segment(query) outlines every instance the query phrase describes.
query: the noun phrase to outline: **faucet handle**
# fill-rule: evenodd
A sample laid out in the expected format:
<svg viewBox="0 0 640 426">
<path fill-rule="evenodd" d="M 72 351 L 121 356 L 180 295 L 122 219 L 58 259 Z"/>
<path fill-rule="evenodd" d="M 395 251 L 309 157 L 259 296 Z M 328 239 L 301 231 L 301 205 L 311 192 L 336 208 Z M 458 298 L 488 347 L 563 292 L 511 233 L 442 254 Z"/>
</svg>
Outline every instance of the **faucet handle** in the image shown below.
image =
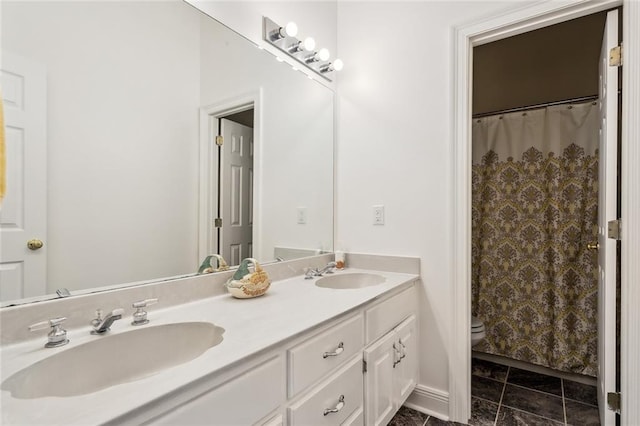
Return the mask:
<svg viewBox="0 0 640 426">
<path fill-rule="evenodd" d="M 135 302 L 132 305 L 133 308 L 142 308 L 153 305 L 154 304 L 158 302 L 158 298 L 149 298 L 151 299 L 147 299 Z"/>
<path fill-rule="evenodd" d="M 153 298 L 134 302 L 132 305 L 133 308 L 137 308 L 133 315 L 133 320 L 131 324 L 135 326 L 147 324 L 149 321 L 147 318 L 147 312 L 143 309 L 158 302 L 158 298 Z"/>
<path fill-rule="evenodd" d="M 51 330 L 48 335 L 48 341 L 44 346 L 47 348 L 57 347 L 65 345 L 70 341 L 67 338 L 67 332 L 63 329 L 61 325 L 67 318 L 65 317 L 57 317 L 49 320 L 33 324 L 27 328 L 31 331 L 35 331 L 44 329 L 51 328 Z"/>
</svg>

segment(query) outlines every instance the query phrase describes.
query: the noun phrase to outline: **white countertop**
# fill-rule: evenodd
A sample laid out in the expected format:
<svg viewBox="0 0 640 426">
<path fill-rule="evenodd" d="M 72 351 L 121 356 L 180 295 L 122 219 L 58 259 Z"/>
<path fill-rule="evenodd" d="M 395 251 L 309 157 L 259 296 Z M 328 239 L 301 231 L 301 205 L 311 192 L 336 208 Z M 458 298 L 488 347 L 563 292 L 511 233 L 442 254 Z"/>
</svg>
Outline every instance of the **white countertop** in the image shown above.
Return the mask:
<svg viewBox="0 0 640 426">
<path fill-rule="evenodd" d="M 376 298 L 416 279 L 419 275 L 348 268 L 335 274 L 367 272 L 383 275 L 387 280 L 379 285 L 357 289 L 331 289 L 316 287 L 316 279 L 306 280 L 300 276 L 275 282 L 264 296 L 252 299 L 236 299 L 228 295 L 213 297 L 160 310 L 148 307 L 150 326 L 180 322 L 199 321 L 210 322 L 225 329 L 223 341 L 192 361 L 173 367 L 139 380 L 110 387 L 94 393 L 71 397 L 53 397 L 30 399 L 13 398 L 9 392 L 2 390 L 1 397 L 2 424 L 90 425 L 104 423 L 140 407 L 206 376 L 217 374 L 240 361 L 371 301 Z M 28 341 L 3 347 L 0 352 L 2 380 L 30 365 L 47 357 L 93 340 L 107 337 L 90 335 L 89 328 L 69 331 L 70 344 L 59 348 L 45 350 L 46 333 Z M 113 324 L 110 334 L 114 334 L 140 328 L 130 326 L 130 312 L 127 316 Z M 75 374 L 71 364 L 68 369 L 70 375 Z M 120 357 L 125 354 L 113 354 Z"/>
</svg>

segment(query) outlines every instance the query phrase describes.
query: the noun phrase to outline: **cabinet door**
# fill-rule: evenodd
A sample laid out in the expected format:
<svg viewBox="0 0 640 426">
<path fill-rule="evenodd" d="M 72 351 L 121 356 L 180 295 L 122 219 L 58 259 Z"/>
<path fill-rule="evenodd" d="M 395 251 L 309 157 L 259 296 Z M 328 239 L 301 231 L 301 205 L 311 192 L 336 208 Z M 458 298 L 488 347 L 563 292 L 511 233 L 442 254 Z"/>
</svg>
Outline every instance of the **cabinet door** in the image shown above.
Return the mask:
<svg viewBox="0 0 640 426">
<path fill-rule="evenodd" d="M 394 398 L 393 394 L 394 390 L 394 361 L 396 360 L 394 348 L 393 348 L 395 333 L 391 331 L 364 350 L 364 358 L 367 368 L 364 378 L 365 412 L 365 424 L 370 425 L 386 425 L 391 419 L 395 413 Z"/>
<path fill-rule="evenodd" d="M 417 384 L 418 367 L 417 358 L 417 340 L 416 319 L 415 315 L 412 315 L 401 323 L 395 330 L 395 344 L 400 349 L 401 353 L 399 361 L 394 370 L 396 407 L 399 408 L 407 399 Z"/>
</svg>

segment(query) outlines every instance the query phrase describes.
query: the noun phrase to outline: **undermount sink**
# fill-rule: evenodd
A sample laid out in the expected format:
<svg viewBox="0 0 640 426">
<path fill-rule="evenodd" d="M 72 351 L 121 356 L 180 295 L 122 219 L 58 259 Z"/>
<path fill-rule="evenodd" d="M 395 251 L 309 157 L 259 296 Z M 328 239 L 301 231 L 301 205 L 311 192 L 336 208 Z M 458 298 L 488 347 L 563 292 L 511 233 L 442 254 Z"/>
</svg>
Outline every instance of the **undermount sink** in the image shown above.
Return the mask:
<svg viewBox="0 0 640 426">
<path fill-rule="evenodd" d="M 96 340 L 60 352 L 29 366 L 9 377 L 2 383 L 1 388 L 10 392 L 14 398 L 27 399 L 45 397 L 67 397 L 92 393 L 116 385 L 141 379 L 149 376 L 168 368 L 182 364 L 197 358 L 210 348 L 222 343 L 224 329 L 208 322 L 187 322 L 145 327 L 130 331 L 102 336 L 96 336 Z"/>
<path fill-rule="evenodd" d="M 316 281 L 315 285 L 319 287 L 335 289 L 357 289 L 382 284 L 387 279 L 379 274 L 363 273 L 345 273 L 343 274 L 339 274 L 322 277 Z"/>
</svg>

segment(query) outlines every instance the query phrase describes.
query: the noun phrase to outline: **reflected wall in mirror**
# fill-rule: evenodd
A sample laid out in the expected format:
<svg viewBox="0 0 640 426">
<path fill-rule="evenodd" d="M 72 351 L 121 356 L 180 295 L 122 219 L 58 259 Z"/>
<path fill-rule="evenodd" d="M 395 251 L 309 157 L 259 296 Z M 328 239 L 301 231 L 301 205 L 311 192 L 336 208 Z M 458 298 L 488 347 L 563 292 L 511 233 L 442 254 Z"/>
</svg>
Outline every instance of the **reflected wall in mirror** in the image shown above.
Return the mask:
<svg viewBox="0 0 640 426">
<path fill-rule="evenodd" d="M 199 186 L 209 182 L 214 189 L 218 182 L 209 181 L 208 159 L 201 159 L 201 115 L 210 105 L 219 105 L 250 93 L 257 93 L 254 177 L 252 254 L 263 262 L 294 252 L 286 249 L 331 250 L 333 231 L 333 92 L 280 62 L 243 38 L 184 2 L 3 2 L 2 6 L 2 82 L 6 124 L 9 190 L 0 211 L 2 236 L 0 301 L 39 297 L 62 287 L 78 293 L 114 285 L 163 279 L 197 272 L 205 252 L 213 251 L 211 231 L 202 225 L 203 201 L 217 195 L 200 193 Z M 39 250 L 30 250 L 25 244 L 36 237 L 45 243 Z M 298 224 L 298 207 L 306 207 L 306 224 Z M 9 280 L 25 285 L 8 286 Z"/>
</svg>

